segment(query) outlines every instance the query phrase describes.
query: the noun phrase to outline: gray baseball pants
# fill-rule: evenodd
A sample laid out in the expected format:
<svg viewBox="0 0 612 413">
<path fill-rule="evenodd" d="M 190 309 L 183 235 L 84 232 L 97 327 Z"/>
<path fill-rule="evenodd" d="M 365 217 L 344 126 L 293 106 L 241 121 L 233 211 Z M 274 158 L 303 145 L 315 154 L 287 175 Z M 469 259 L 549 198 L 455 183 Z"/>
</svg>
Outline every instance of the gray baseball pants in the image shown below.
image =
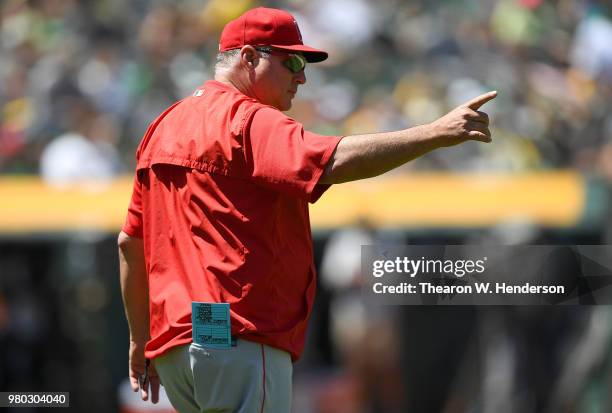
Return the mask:
<svg viewBox="0 0 612 413">
<path fill-rule="evenodd" d="M 176 347 L 154 360 L 155 366 L 170 401 L 175 409 L 180 413 L 289 413 L 291 409 L 292 377 L 292 363 L 289 353 L 263 344 L 238 339 L 235 347 L 228 349 L 210 349 L 197 344 L 189 344 Z"/>
</svg>

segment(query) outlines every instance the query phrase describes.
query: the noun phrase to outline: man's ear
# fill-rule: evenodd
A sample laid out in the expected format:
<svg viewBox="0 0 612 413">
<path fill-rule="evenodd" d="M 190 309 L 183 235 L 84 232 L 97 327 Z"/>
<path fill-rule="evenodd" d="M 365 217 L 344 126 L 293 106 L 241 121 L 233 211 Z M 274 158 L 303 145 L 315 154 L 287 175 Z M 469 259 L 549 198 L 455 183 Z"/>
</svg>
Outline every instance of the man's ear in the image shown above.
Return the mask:
<svg viewBox="0 0 612 413">
<path fill-rule="evenodd" d="M 241 64 L 250 69 L 254 69 L 258 62 L 259 56 L 257 51 L 252 45 L 246 45 L 241 48 L 240 55 Z"/>
</svg>

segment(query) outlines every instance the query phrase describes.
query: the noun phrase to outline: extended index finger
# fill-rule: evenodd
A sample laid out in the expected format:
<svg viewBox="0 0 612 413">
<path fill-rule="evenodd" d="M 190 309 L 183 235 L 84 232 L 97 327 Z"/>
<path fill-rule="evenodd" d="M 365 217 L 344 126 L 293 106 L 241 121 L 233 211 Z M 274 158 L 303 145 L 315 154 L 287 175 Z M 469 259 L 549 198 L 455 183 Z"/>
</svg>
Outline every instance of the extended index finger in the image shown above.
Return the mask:
<svg viewBox="0 0 612 413">
<path fill-rule="evenodd" d="M 475 110 L 479 109 L 482 105 L 491 100 L 497 96 L 497 91 L 493 91 L 489 92 L 472 99 L 461 106 L 472 108 L 471 109 Z"/>
</svg>

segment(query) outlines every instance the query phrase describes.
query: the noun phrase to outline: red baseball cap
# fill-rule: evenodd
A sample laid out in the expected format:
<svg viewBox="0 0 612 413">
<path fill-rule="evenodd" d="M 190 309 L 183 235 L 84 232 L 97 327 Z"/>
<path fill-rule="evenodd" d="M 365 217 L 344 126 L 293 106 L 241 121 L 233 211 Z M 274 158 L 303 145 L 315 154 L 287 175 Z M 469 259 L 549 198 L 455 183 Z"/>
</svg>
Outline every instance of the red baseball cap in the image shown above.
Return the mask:
<svg viewBox="0 0 612 413">
<path fill-rule="evenodd" d="M 291 52 L 301 52 L 308 62 L 312 63 L 324 61 L 328 56 L 327 52 L 304 45 L 299 28 L 295 19 L 290 13 L 278 9 L 259 7 L 250 10 L 226 24 L 220 37 L 219 52 L 240 48 L 245 45 L 260 46 L 270 46 L 274 48 Z"/>
</svg>

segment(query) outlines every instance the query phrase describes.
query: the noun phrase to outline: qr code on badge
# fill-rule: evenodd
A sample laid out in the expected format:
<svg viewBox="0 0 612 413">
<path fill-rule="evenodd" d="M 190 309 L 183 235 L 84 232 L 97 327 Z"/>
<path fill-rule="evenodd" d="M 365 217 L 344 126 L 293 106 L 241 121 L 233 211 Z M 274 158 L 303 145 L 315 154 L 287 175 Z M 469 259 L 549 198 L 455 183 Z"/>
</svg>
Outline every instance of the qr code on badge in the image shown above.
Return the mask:
<svg viewBox="0 0 612 413">
<path fill-rule="evenodd" d="M 201 305 L 197 307 L 197 312 L 196 319 L 201 322 L 206 323 L 210 323 L 212 320 L 212 309 L 210 305 Z"/>
</svg>

